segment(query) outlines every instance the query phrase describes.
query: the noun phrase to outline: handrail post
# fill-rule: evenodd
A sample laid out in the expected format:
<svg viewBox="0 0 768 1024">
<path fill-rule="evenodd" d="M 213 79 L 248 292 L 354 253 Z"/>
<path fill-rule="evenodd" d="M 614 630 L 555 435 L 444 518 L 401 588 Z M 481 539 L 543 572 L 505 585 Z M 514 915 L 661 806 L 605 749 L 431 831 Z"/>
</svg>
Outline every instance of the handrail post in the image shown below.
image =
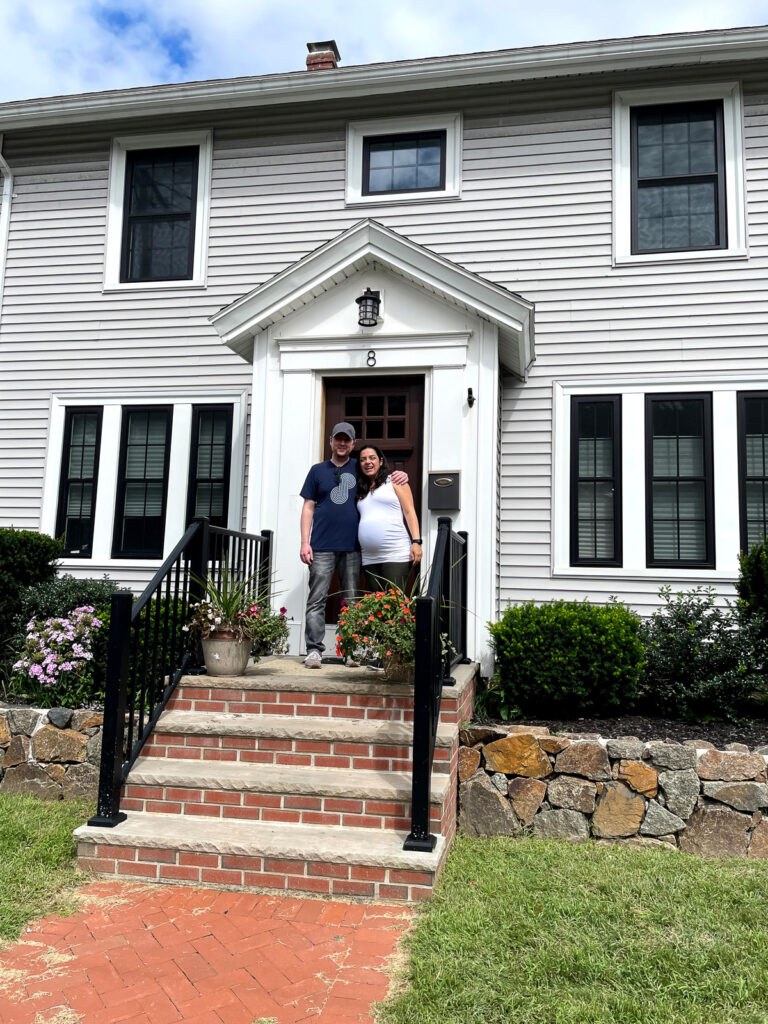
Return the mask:
<svg viewBox="0 0 768 1024">
<path fill-rule="evenodd" d="M 431 655 L 433 624 L 436 611 L 433 597 L 420 597 L 416 599 L 415 626 L 415 664 L 412 787 L 411 830 L 404 843 L 403 850 L 431 852 L 436 845 L 436 837 L 429 832 L 433 714 L 433 668 Z"/>
<path fill-rule="evenodd" d="M 468 552 L 468 531 L 458 531 L 458 535 L 463 541 L 463 553 L 461 562 L 460 585 L 460 598 L 461 646 L 462 663 L 468 663 L 469 659 L 467 654 L 468 644 L 467 618 L 468 614 L 468 569 L 469 565 Z"/>
<path fill-rule="evenodd" d="M 451 620 L 453 595 L 452 580 L 452 519 L 448 517 L 438 517 L 438 536 L 441 532 L 446 533 L 441 570 L 440 605 L 438 612 L 440 634 L 446 634 L 449 640 L 453 640 L 451 633 Z M 450 676 L 450 651 L 446 650 L 444 655 L 441 650 L 439 657 L 441 682 L 453 684 L 453 680 Z"/>
<path fill-rule="evenodd" d="M 119 811 L 122 773 L 127 694 L 131 615 L 133 596 L 126 592 L 119 592 L 111 596 L 110 626 L 108 644 L 105 703 L 97 810 L 97 814 L 87 821 L 90 826 L 114 827 L 126 818 L 125 813 Z"/>
<path fill-rule="evenodd" d="M 264 540 L 262 546 L 261 558 L 259 564 L 258 590 L 259 594 L 266 593 L 271 605 L 271 571 L 272 543 L 273 533 L 270 529 L 261 531 Z"/>
<path fill-rule="evenodd" d="M 190 603 L 204 599 L 205 595 L 204 586 L 197 582 L 195 576 L 199 580 L 206 580 L 209 572 L 208 564 L 210 543 L 209 522 L 208 517 L 195 517 L 192 522 L 200 525 L 192 545 L 189 557 L 190 576 L 189 591 Z"/>
</svg>

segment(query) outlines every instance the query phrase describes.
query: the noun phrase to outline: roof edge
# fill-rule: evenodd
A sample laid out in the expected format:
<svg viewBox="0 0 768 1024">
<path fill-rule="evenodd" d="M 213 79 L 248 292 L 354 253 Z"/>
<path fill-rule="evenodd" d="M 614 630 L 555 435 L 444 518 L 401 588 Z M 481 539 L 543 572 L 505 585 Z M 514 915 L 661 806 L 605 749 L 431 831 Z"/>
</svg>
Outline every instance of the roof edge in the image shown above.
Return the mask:
<svg viewBox="0 0 768 1024">
<path fill-rule="evenodd" d="M 216 109 L 267 106 L 290 102 L 308 102 L 376 94 L 538 79 L 621 70 L 764 59 L 768 50 L 768 26 L 749 27 L 549 45 L 347 67 L 319 73 L 300 71 L 250 77 L 164 85 L 0 103 L 0 132 L 76 122 L 86 119 L 103 121 Z"/>
</svg>

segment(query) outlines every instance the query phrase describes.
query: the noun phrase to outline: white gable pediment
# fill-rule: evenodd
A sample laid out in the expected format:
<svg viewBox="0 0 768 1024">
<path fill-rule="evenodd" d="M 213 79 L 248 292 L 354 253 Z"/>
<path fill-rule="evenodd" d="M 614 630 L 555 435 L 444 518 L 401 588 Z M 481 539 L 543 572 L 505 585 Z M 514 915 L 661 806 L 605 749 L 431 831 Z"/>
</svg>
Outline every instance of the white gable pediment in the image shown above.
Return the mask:
<svg viewBox="0 0 768 1024">
<path fill-rule="evenodd" d="M 467 329 L 467 314 L 488 320 L 498 327 L 499 356 L 505 369 L 522 377 L 533 358 L 533 305 L 520 296 L 465 269 L 372 220 L 365 219 L 218 312 L 210 319 L 224 342 L 244 359 L 253 360 L 253 338 L 268 328 L 278 329 L 282 321 L 291 318 L 285 329 L 292 337 L 302 334 L 318 337 L 343 330 L 346 335 L 364 333 L 351 318 L 354 313 L 352 291 L 366 286 L 365 277 L 373 271 L 380 271 L 377 282 L 384 281 L 382 315 L 386 320 L 386 334 L 438 332 Z M 412 301 L 415 293 L 422 301 Z"/>
</svg>

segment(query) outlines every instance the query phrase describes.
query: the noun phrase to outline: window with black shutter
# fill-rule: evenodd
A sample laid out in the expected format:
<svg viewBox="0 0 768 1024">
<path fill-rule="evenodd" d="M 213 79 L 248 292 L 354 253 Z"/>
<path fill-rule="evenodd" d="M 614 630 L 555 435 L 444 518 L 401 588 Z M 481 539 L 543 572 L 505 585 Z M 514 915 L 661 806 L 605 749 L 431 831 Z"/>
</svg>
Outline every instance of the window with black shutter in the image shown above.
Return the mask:
<svg viewBox="0 0 768 1024">
<path fill-rule="evenodd" d="M 172 407 L 127 407 L 123 408 L 118 476 L 116 517 L 113 544 L 113 557 L 162 557 L 164 541 L 172 415 Z"/>
<path fill-rule="evenodd" d="M 571 518 L 570 532 L 571 565 L 620 566 L 622 562 L 621 497 L 621 396 L 572 397 L 571 412 Z"/>
<path fill-rule="evenodd" d="M 56 535 L 64 539 L 64 554 L 69 557 L 90 557 L 92 552 L 102 419 L 102 408 L 70 408 L 65 412 L 64 435 L 56 530 Z"/>
<path fill-rule="evenodd" d="M 745 551 L 768 536 L 768 393 L 745 392 L 738 395 L 739 464 L 740 490 L 741 548 Z"/>
<path fill-rule="evenodd" d="M 232 406 L 219 406 L 205 405 L 193 407 L 193 412 L 187 516 L 187 522 L 199 516 L 207 516 L 213 525 L 227 527 L 233 413 Z"/>
</svg>

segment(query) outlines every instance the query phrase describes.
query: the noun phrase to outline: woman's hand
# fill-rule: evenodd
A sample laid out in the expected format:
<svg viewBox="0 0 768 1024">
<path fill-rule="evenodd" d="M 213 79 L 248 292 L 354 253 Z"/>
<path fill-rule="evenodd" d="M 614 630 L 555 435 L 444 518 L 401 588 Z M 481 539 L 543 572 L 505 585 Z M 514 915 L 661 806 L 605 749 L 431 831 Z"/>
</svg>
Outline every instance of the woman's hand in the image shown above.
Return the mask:
<svg viewBox="0 0 768 1024">
<path fill-rule="evenodd" d="M 410 561 L 415 564 L 419 564 L 422 558 L 422 547 L 419 543 L 412 542 L 410 552 Z"/>
</svg>

